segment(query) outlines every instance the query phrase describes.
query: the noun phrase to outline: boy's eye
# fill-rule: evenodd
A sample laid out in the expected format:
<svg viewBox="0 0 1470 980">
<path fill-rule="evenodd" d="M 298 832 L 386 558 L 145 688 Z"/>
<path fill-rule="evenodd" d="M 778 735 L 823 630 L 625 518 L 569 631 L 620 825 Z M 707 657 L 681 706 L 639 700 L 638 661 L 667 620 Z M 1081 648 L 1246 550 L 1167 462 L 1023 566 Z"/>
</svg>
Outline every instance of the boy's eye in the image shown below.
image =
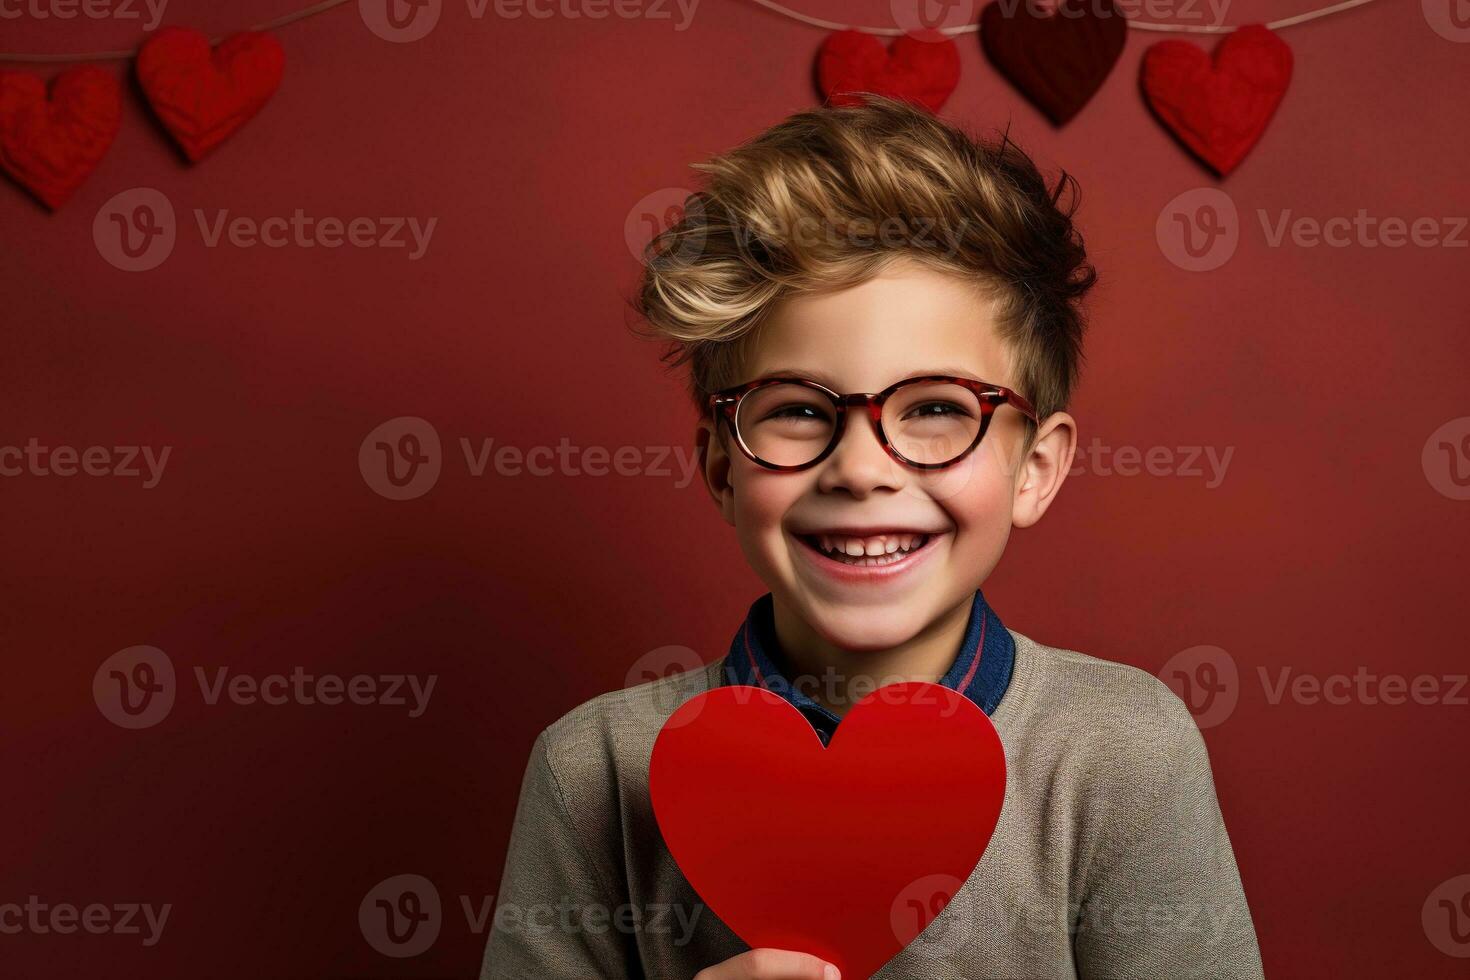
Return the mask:
<svg viewBox="0 0 1470 980">
<path fill-rule="evenodd" d="M 800 404 L 793 404 L 776 408 L 766 414 L 763 421 L 776 420 L 815 421 L 826 423 L 826 415 L 810 405 Z"/>
<path fill-rule="evenodd" d="M 955 415 L 970 417 L 971 413 L 963 406 L 945 402 L 928 402 L 911 407 L 902 417 L 903 420 L 914 418 L 942 418 Z"/>
</svg>

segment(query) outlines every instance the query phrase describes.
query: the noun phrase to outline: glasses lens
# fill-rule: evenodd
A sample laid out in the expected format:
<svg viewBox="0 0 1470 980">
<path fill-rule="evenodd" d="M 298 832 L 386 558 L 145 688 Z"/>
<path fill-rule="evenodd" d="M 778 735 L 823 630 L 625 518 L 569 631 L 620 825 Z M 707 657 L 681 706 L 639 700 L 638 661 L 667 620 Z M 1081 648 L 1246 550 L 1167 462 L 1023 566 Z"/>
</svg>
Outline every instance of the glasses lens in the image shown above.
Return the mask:
<svg viewBox="0 0 1470 980">
<path fill-rule="evenodd" d="M 982 404 L 978 395 L 966 387 L 949 383 L 925 381 L 904 386 L 895 391 L 884 404 L 882 419 L 883 429 L 893 447 L 905 458 L 915 463 L 933 465 L 948 463 L 965 453 L 979 436 L 983 419 Z"/>
<path fill-rule="evenodd" d="M 836 420 L 836 410 L 828 397 L 818 390 L 797 384 L 778 383 L 753 389 L 742 398 L 736 416 L 737 433 L 751 453 L 765 462 L 780 466 L 799 466 L 813 461 L 826 449 L 832 438 Z"/>
</svg>

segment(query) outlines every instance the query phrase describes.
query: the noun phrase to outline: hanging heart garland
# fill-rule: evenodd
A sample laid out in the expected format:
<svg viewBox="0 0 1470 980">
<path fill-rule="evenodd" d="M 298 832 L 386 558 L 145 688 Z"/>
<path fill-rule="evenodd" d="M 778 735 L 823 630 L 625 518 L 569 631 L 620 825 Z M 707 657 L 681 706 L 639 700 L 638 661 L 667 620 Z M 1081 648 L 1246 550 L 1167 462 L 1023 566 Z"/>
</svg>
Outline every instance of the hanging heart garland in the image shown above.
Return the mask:
<svg viewBox="0 0 1470 980">
<path fill-rule="evenodd" d="M 769 10 L 833 32 L 823 43 L 816 64 L 817 85 L 830 105 L 852 105 L 864 91 L 905 99 L 936 113 L 959 84 L 959 53 L 949 35 L 979 31 L 985 53 L 1002 73 L 1057 126 L 1070 121 L 1097 92 L 1119 57 L 1128 26 L 1171 31 L 1170 25 L 1128 21 L 1112 0 L 993 0 L 977 23 L 916 34 L 874 28 L 875 33 L 901 34 L 888 49 L 871 33 L 795 12 L 771 0 L 754 0 Z M 1291 81 L 1293 53 L 1272 31 L 1368 4 L 1374 0 L 1344 0 L 1262 25 L 1248 25 L 1227 33 L 1212 56 L 1183 41 L 1164 41 L 1147 49 L 1140 70 L 1140 86 L 1152 111 L 1186 148 L 1222 177 L 1232 171 L 1259 140 Z M 285 60 L 279 44 L 265 31 L 345 5 L 350 0 L 325 0 L 212 45 L 202 33 L 178 28 L 163 29 L 137 53 L 137 77 L 154 113 L 192 163 L 203 158 L 260 111 L 281 83 Z M 115 138 L 121 114 L 117 81 L 98 69 L 85 66 L 61 73 L 51 84 L 24 72 L 0 71 L 0 169 L 52 210 L 59 208 L 96 168 Z M 0 61 L 89 61 L 133 58 L 130 51 L 73 55 L 0 53 Z M 1061 4 L 1049 14 L 1034 8 L 1042 2 Z"/>
<path fill-rule="evenodd" d="M 1159 42 L 1146 50 L 1141 69 L 1141 83 L 1147 102 L 1159 119 L 1184 145 L 1222 177 L 1232 171 L 1258 141 L 1282 99 L 1291 80 L 1293 59 L 1291 48 L 1263 25 L 1246 25 L 1225 36 L 1211 56 L 1191 43 L 1175 40 Z"/>
<path fill-rule="evenodd" d="M 121 110 L 120 88 L 111 74 L 88 65 L 66 71 L 54 78 L 48 94 L 46 81 L 26 72 L 0 71 L 0 169 L 52 210 L 59 209 L 100 163 L 119 130 Z"/>
<path fill-rule="evenodd" d="M 957 86 L 960 72 L 959 53 L 953 41 L 940 35 L 923 36 L 908 34 L 898 37 L 888 49 L 873 35 L 854 30 L 833 33 L 824 42 L 818 55 L 816 71 L 819 88 L 829 104 L 840 106 L 860 102 L 858 93 L 871 92 L 916 103 L 936 113 Z"/>
<path fill-rule="evenodd" d="M 268 33 L 246 32 L 231 36 L 212 48 L 207 37 L 198 31 L 167 27 L 146 43 L 140 50 L 135 67 L 140 85 L 154 112 L 191 162 L 199 161 L 259 112 L 278 87 L 284 74 L 284 54 L 278 41 Z"/>
<path fill-rule="evenodd" d="M 1065 0 L 1051 11 L 1040 10 L 1034 0 L 995 0 L 982 11 L 979 33 L 983 49 L 996 68 L 1058 127 L 1071 120 L 1099 89 L 1123 51 L 1127 33 L 1126 19 L 1111 0 Z"/>
<path fill-rule="evenodd" d="M 1211 57 L 1192 44 L 1175 40 L 1157 43 L 1146 51 L 1140 70 L 1140 87 L 1153 114 L 1189 151 L 1222 177 L 1234 170 L 1261 137 L 1291 81 L 1293 52 L 1272 30 L 1301 24 L 1370 4 L 1375 0 L 1343 0 L 1263 24 L 1194 28 L 1135 20 L 1123 15 L 1115 0 L 992 0 L 975 23 L 954 25 L 930 31 L 937 38 L 979 32 L 983 51 L 1000 72 L 1058 127 L 1073 119 L 1099 89 L 1122 53 L 1128 28 L 1155 31 L 1204 31 L 1225 35 Z M 903 33 L 887 52 L 875 35 L 902 33 L 888 28 L 856 28 L 816 18 L 768 0 L 752 0 L 764 8 L 812 26 L 837 31 L 825 39 L 817 60 L 818 86 L 831 105 L 847 105 L 859 101 L 856 92 L 871 91 L 906 98 L 936 112 L 957 84 L 960 65 L 947 54 L 939 56 L 937 40 L 920 42 Z M 911 61 L 933 59 L 916 71 Z"/>
<path fill-rule="evenodd" d="M 282 81 L 285 54 L 269 31 L 346 5 L 350 0 L 323 0 L 215 43 L 201 32 L 177 27 L 164 28 L 137 49 L 65 55 L 0 51 L 0 62 L 134 61 L 138 84 L 156 117 L 190 162 L 198 162 L 263 109 Z M 41 78 L 22 72 L 0 71 L 0 169 L 53 211 L 60 207 L 95 170 L 117 134 L 121 113 L 119 84 L 112 75 L 92 66 L 61 72 L 48 87 Z"/>
<path fill-rule="evenodd" d="M 212 47 L 207 37 L 198 31 L 167 27 L 143 45 L 136 58 L 138 81 L 155 114 L 192 163 L 199 161 L 259 112 L 278 87 L 283 74 L 284 55 L 278 42 L 269 34 L 254 31 L 237 34 Z M 49 94 L 45 80 L 26 72 L 0 71 L 0 169 L 54 211 L 62 206 L 98 166 L 120 129 L 121 93 L 115 77 L 100 68 L 86 66 L 64 71 L 51 82 Z"/>
</svg>

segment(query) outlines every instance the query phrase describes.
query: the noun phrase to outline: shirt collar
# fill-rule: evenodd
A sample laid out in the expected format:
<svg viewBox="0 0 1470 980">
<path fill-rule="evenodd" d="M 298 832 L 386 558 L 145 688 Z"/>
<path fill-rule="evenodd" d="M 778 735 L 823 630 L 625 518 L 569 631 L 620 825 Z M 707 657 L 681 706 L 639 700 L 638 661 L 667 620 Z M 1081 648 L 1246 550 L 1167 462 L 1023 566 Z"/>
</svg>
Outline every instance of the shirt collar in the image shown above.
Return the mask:
<svg viewBox="0 0 1470 980">
<path fill-rule="evenodd" d="M 773 596 L 768 593 L 755 600 L 733 640 L 722 674 L 726 684 L 765 687 L 793 705 L 812 723 L 825 745 L 834 732 L 841 719 L 788 680 L 781 666 L 785 663 L 774 631 Z M 959 692 L 990 714 L 996 709 L 1010 682 L 1015 655 L 1013 638 L 977 588 L 964 635 L 955 661 L 938 683 Z"/>
</svg>

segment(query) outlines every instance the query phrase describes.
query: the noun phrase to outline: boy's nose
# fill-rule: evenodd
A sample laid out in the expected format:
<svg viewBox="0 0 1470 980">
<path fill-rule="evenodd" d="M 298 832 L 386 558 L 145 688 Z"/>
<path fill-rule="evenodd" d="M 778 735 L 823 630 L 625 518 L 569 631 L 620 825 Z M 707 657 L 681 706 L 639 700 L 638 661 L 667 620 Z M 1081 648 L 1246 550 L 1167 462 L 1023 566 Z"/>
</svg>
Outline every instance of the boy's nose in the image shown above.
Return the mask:
<svg viewBox="0 0 1470 980">
<path fill-rule="evenodd" d="M 824 492 L 846 491 L 860 499 L 879 489 L 900 490 L 905 479 L 904 469 L 882 446 L 873 420 L 864 411 L 850 411 L 842 437 L 827 459 L 819 466 L 818 487 Z"/>
</svg>

